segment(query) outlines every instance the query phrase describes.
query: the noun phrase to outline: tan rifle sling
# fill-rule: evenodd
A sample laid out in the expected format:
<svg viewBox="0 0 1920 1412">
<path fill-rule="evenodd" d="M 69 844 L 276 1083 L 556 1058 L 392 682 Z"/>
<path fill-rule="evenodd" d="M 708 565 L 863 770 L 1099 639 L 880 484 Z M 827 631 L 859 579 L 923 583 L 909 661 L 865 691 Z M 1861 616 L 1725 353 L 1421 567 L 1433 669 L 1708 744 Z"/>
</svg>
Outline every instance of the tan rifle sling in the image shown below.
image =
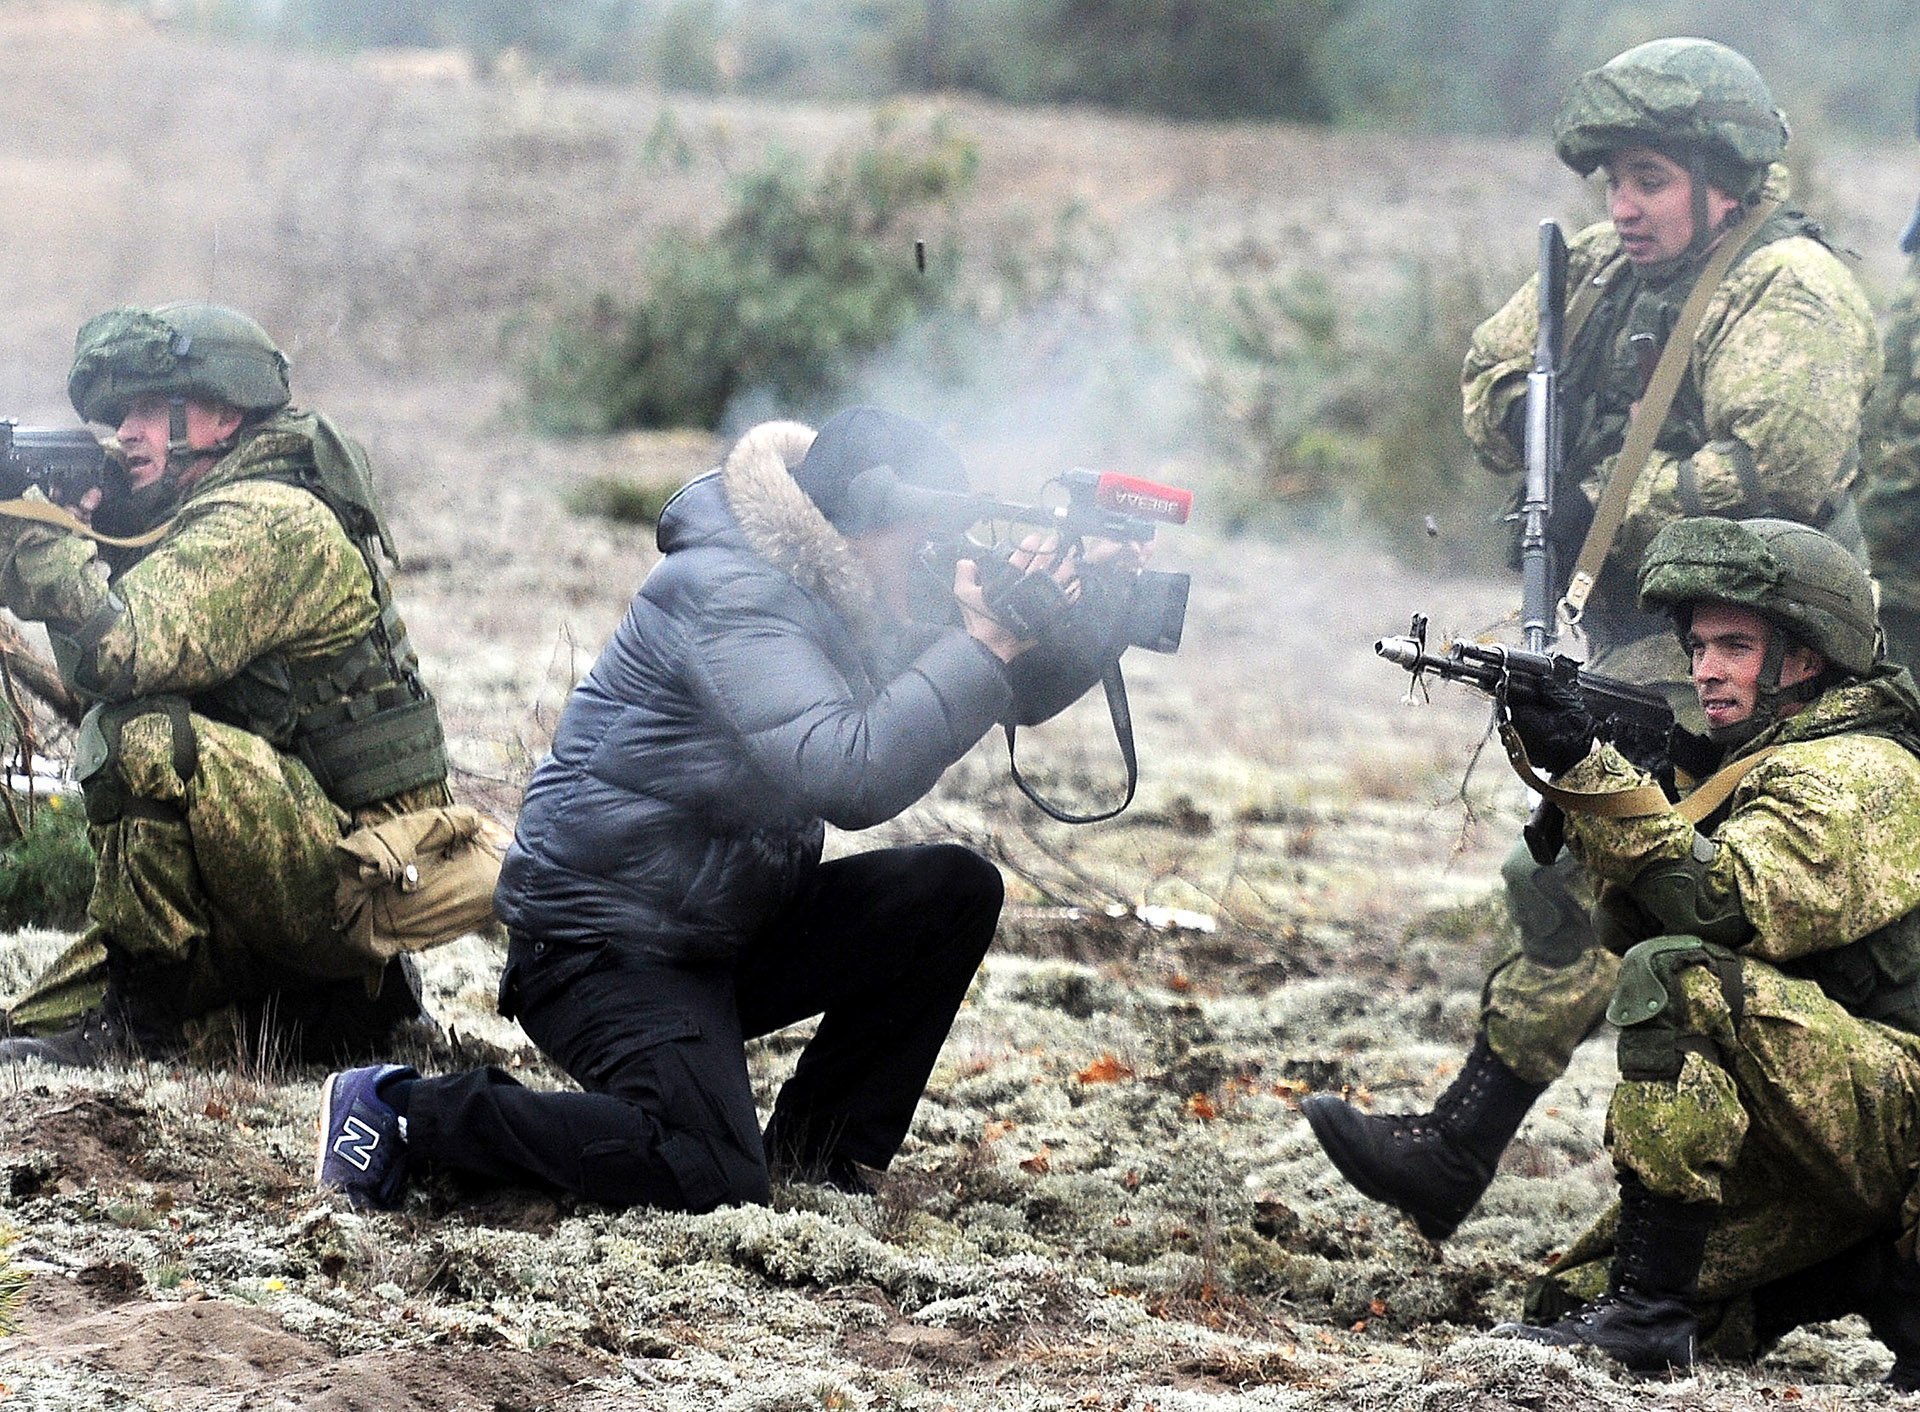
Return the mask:
<svg viewBox="0 0 1920 1412">
<path fill-rule="evenodd" d="M 158 541 L 172 525 L 171 517 L 157 526 L 136 536 L 122 537 L 108 535 L 97 531 L 63 507 L 46 500 L 17 498 L 0 501 L 0 515 L 12 518 L 37 522 L 60 528 L 110 546 L 124 548 L 144 547 Z"/>
<path fill-rule="evenodd" d="M 1670 410 L 1690 360 L 1693 341 L 1715 290 L 1760 227 L 1778 211 L 1782 202 L 1771 200 L 1759 203 L 1724 238 L 1699 275 L 1675 323 L 1633 417 L 1622 449 L 1596 509 L 1558 612 L 1564 626 L 1577 626 L 1626 515 L 1631 494 L 1651 455 L 1659 431 Z M 1583 320 L 1599 297 L 1595 293 L 1580 314 Z M 1593 284 L 1580 291 L 1585 301 Z"/>
<path fill-rule="evenodd" d="M 1648 784 L 1623 790 L 1601 791 L 1571 790 L 1553 783 L 1537 773 L 1517 732 L 1509 721 L 1500 724 L 1499 735 L 1511 766 L 1527 786 L 1566 811 L 1593 817 L 1619 819 L 1648 817 L 1671 812 L 1696 825 L 1713 813 L 1731 794 L 1751 770 L 1780 747 L 1771 745 L 1739 759 L 1714 773 L 1676 805 L 1657 784 Z"/>
</svg>

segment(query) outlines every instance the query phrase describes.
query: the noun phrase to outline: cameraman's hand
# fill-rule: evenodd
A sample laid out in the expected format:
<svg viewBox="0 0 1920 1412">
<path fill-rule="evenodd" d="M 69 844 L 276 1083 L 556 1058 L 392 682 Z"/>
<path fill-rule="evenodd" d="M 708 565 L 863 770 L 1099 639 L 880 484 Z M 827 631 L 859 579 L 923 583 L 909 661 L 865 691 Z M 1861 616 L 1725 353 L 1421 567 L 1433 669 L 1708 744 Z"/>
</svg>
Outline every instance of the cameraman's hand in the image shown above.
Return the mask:
<svg viewBox="0 0 1920 1412">
<path fill-rule="evenodd" d="M 1559 776 L 1586 757 L 1595 742 L 1596 728 L 1592 717 L 1574 687 L 1554 679 L 1532 679 L 1515 677 L 1510 683 L 1507 703 L 1510 717 L 1531 761 L 1550 776 Z"/>
<path fill-rule="evenodd" d="M 1034 646 L 1037 639 L 1019 637 L 987 604 L 977 562 L 965 558 L 956 563 L 954 594 L 961 607 L 966 630 L 1007 663 Z M 1072 550 L 1060 552 L 1057 535 L 1036 533 L 1027 536 L 1006 560 L 1013 569 L 1025 575 L 1043 574 L 1049 577 L 1067 604 L 1077 602 L 1081 594 L 1079 556 Z"/>
<path fill-rule="evenodd" d="M 965 631 L 979 641 L 1003 663 L 1010 662 L 1035 645 L 1035 640 L 1018 638 L 987 609 L 979 576 L 979 566 L 974 560 L 964 558 L 957 561 L 953 593 L 961 608 Z"/>
<path fill-rule="evenodd" d="M 1079 562 L 1082 570 L 1101 570 L 1112 573 L 1138 574 L 1144 568 L 1152 550 L 1151 543 L 1131 542 L 1092 537 L 1083 540 L 1083 552 Z"/>
<path fill-rule="evenodd" d="M 1078 597 L 1078 581 L 1080 572 L 1085 566 L 1077 547 L 1070 547 L 1064 554 L 1060 551 L 1057 534 L 1050 532 L 1033 532 L 1024 537 L 1019 545 L 1008 557 L 1008 563 L 1022 572 L 1040 572 L 1050 574 L 1058 586 L 1071 598 Z"/>
</svg>

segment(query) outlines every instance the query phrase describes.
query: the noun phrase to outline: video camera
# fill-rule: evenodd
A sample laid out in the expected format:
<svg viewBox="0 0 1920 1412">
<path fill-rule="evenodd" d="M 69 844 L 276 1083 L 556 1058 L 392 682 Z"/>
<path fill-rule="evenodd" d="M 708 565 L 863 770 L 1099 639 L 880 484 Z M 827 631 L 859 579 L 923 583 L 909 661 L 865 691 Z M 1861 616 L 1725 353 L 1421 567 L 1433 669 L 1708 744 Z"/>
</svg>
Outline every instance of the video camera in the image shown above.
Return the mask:
<svg viewBox="0 0 1920 1412">
<path fill-rule="evenodd" d="M 67 507 L 77 506 L 88 490 L 107 487 L 110 466 L 114 464 L 99 440 L 85 427 L 49 427 L 23 426 L 11 419 L 0 419 L 0 498 L 16 498 L 29 486 L 39 487 L 50 500 Z"/>
<path fill-rule="evenodd" d="M 1060 552 L 1079 553 L 1088 538 L 1140 545 L 1154 539 L 1157 524 L 1186 524 L 1191 511 L 1193 492 L 1114 472 L 1072 469 L 1048 482 L 1065 492 L 1062 503 L 1029 505 L 980 495 L 970 498 L 976 524 L 1010 523 L 1051 531 Z M 1010 561 L 1019 544 L 984 542 L 965 534 L 935 547 L 929 592 L 950 593 L 954 563 L 961 558 L 977 562 L 987 608 L 1018 637 L 1043 641 L 1057 637 L 1074 609 L 1050 575 L 1023 572 Z M 1133 646 L 1160 653 L 1176 653 L 1181 642 L 1190 586 L 1190 575 L 1147 570 L 1107 573 L 1097 564 L 1086 575 L 1094 597 L 1118 598 L 1106 604 L 1115 650 Z"/>
<path fill-rule="evenodd" d="M 1031 505 L 983 496 L 969 497 L 961 511 L 973 511 L 970 524 L 1028 526 L 1052 533 L 1053 552 L 1083 557 L 1080 599 L 1071 601 L 1048 573 L 1023 571 L 1011 561 L 1020 548 L 1019 542 L 983 541 L 966 532 L 934 544 L 923 561 L 922 593 L 943 621 L 954 621 L 959 609 L 952 593 L 956 563 L 965 558 L 977 563 L 986 608 L 1016 636 L 1059 647 L 1097 663 L 1116 737 L 1126 768 L 1125 793 L 1116 807 L 1075 814 L 1046 801 L 1024 778 L 1015 759 L 1015 727 L 1006 724 L 1009 766 L 1014 783 L 1041 811 L 1064 823 L 1088 823 L 1115 817 L 1131 803 L 1139 777 L 1131 720 L 1119 658 L 1129 646 L 1170 654 L 1180 647 L 1189 595 L 1190 575 L 1137 569 L 1132 564 L 1084 563 L 1085 541 L 1090 539 L 1137 545 L 1152 541 L 1160 524 L 1186 524 L 1192 507 L 1193 492 L 1114 472 L 1072 469 L 1047 482 L 1063 494 L 1055 503 Z"/>
</svg>

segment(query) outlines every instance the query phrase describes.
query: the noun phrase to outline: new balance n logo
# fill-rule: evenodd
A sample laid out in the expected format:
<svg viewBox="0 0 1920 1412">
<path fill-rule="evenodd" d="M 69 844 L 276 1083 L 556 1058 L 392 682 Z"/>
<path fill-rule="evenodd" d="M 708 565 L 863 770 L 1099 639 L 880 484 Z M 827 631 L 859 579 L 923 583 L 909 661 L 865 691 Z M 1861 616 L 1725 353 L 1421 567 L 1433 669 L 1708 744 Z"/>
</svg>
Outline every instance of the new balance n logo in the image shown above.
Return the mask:
<svg viewBox="0 0 1920 1412">
<path fill-rule="evenodd" d="M 365 1172 L 369 1169 L 380 1140 L 380 1134 L 359 1117 L 349 1115 L 342 1125 L 340 1134 L 331 1145 L 333 1153 L 358 1171 Z"/>
</svg>

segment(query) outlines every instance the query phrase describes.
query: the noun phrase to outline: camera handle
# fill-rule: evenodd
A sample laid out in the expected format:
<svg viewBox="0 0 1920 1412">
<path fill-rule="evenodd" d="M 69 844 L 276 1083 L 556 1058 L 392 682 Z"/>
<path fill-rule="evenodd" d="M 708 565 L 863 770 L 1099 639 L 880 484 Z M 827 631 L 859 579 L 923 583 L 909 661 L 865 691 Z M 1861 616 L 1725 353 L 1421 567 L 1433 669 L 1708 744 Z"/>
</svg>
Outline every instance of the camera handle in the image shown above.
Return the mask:
<svg viewBox="0 0 1920 1412">
<path fill-rule="evenodd" d="M 1101 812 L 1074 814 L 1057 808 L 1041 796 L 1020 773 L 1015 756 L 1016 727 L 1010 723 L 1004 725 L 1011 777 L 1023 794 L 1049 817 L 1063 823 L 1080 824 L 1103 821 L 1117 816 L 1129 806 L 1135 794 L 1138 776 L 1137 755 L 1129 705 L 1120 660 L 1116 654 L 1103 668 L 1101 677 L 1117 742 L 1126 767 L 1125 795 L 1115 807 Z"/>
</svg>

